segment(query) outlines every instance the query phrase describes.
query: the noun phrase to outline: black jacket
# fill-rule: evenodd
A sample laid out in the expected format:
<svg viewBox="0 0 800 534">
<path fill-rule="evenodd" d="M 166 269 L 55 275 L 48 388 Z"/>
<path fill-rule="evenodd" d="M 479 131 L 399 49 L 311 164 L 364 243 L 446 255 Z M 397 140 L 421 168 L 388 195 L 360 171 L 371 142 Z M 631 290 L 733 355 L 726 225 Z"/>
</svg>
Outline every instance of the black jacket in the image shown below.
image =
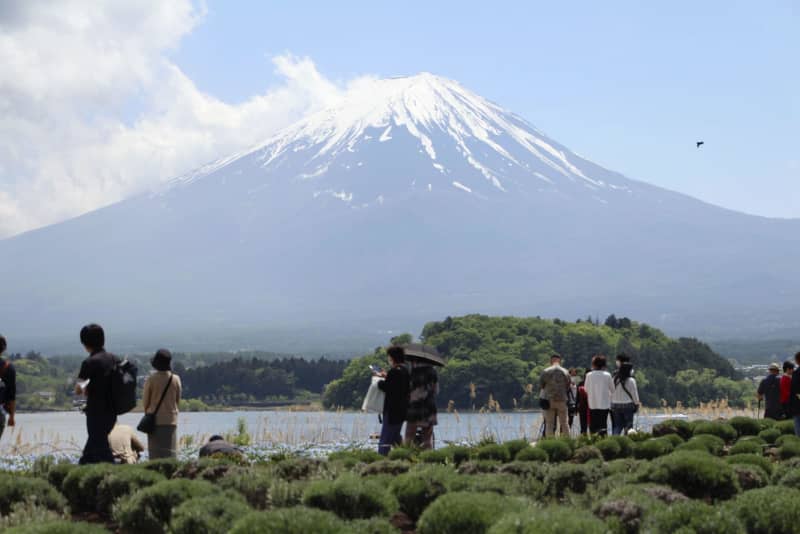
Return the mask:
<svg viewBox="0 0 800 534">
<path fill-rule="evenodd" d="M 800 416 L 800 398 L 797 397 L 800 395 L 800 370 L 796 370 L 792 377 L 789 404 L 789 411 L 792 416 Z"/>
<path fill-rule="evenodd" d="M 116 415 L 113 405 L 111 389 L 111 375 L 116 362 L 116 356 L 103 350 L 95 352 L 82 362 L 78 378 L 82 380 L 90 379 L 87 389 L 87 402 L 85 410 L 86 415 Z"/>
<path fill-rule="evenodd" d="M 405 420 L 408 407 L 409 397 L 409 374 L 404 366 L 392 368 L 387 374 L 386 379 L 378 383 L 378 387 L 385 393 L 384 408 L 384 420 L 390 424 L 402 424 Z"/>
</svg>

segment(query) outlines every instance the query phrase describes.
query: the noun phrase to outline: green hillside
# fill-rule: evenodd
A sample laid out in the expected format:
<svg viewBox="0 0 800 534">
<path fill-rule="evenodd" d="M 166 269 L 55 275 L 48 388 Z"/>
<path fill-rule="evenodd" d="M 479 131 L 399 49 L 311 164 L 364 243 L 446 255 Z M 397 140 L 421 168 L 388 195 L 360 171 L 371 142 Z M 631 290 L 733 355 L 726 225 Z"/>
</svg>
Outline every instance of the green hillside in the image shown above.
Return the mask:
<svg viewBox="0 0 800 534">
<path fill-rule="evenodd" d="M 652 406 L 661 405 L 663 400 L 672 405 L 680 400 L 685 406 L 725 398 L 733 405 L 741 405 L 753 395 L 752 386 L 740 380 L 730 363 L 701 341 L 689 338 L 671 339 L 657 329 L 628 319 L 611 316 L 602 324 L 588 320 L 573 322 L 538 318 L 496 317 L 469 315 L 426 324 L 419 339 L 437 347 L 449 360 L 448 366 L 441 370 L 439 403 L 445 407 L 451 400 L 457 409 L 483 408 L 489 404 L 490 398 L 498 402 L 501 409 L 535 407 L 537 378 L 553 352 L 563 354 L 565 366 L 583 369 L 589 366 L 592 354 L 607 354 L 612 366 L 615 354 L 624 352 L 632 357 L 643 403 Z M 384 365 L 385 351 L 379 347 L 374 353 L 353 360 L 344 371 L 343 376 L 328 385 L 324 397 L 325 406 L 359 407 L 369 382 L 369 364 Z M 411 337 L 406 335 L 391 342 L 406 342 Z"/>
</svg>

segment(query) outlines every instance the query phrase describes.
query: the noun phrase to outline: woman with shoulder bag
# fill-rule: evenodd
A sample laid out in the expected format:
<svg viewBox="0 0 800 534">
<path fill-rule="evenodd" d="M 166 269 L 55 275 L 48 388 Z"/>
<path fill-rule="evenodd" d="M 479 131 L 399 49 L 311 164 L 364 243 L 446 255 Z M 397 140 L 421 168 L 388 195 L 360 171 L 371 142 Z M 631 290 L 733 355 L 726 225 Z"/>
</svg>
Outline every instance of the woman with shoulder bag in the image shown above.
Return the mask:
<svg viewBox="0 0 800 534">
<path fill-rule="evenodd" d="M 627 434 L 633 427 L 635 413 L 638 411 L 640 403 L 637 385 L 633 376 L 633 367 L 628 356 L 621 353 L 617 358 L 617 370 L 613 376 L 614 390 L 612 398 L 612 431 L 613 435 Z"/>
<path fill-rule="evenodd" d="M 159 349 L 150 361 L 155 371 L 145 380 L 143 395 L 143 401 L 145 414 L 138 429 L 148 434 L 148 449 L 149 459 L 177 457 L 177 429 L 178 409 L 181 396 L 181 384 L 180 377 L 171 371 L 171 353 L 165 349 Z"/>
</svg>

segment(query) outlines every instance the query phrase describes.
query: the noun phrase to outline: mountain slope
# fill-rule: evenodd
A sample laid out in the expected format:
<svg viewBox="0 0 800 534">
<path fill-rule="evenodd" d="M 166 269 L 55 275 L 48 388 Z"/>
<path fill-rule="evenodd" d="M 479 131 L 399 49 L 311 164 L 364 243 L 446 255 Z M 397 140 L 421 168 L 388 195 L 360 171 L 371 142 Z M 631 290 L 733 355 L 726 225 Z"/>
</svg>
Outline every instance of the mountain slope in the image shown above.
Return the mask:
<svg viewBox="0 0 800 534">
<path fill-rule="evenodd" d="M 204 345 L 238 332 L 242 346 L 267 345 L 270 340 L 252 336 L 261 329 L 307 329 L 298 337 L 307 341 L 317 329 L 361 331 L 380 337 L 378 329 L 415 329 L 433 316 L 471 312 L 581 316 L 614 312 L 634 315 L 670 331 L 700 334 L 753 331 L 797 325 L 800 289 L 792 267 L 800 258 L 797 221 L 770 220 L 732 212 L 610 172 L 569 151 L 516 116 L 451 81 L 427 74 L 412 77 L 370 81 L 353 89 L 339 105 L 305 119 L 254 147 L 166 183 L 162 188 L 63 223 L 0 242 L 0 276 L 6 288 L 0 307 L 4 327 L 29 336 L 64 336 L 84 320 L 99 320 L 125 333 L 145 328 L 175 343 Z"/>
</svg>

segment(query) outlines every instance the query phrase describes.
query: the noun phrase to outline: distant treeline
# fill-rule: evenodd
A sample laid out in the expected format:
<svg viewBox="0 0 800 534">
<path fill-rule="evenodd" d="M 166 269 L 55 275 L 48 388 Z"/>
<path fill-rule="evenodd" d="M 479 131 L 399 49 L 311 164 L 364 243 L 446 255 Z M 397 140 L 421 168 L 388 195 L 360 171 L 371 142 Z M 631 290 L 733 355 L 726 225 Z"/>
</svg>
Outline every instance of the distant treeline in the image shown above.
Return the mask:
<svg viewBox="0 0 800 534">
<path fill-rule="evenodd" d="M 270 360 L 238 357 L 228 361 L 219 361 L 210 365 L 186 368 L 180 363 L 175 365 L 175 371 L 181 375 L 185 398 L 198 398 L 208 403 L 219 404 L 230 404 L 251 402 L 277 398 L 292 399 L 321 394 L 326 384 L 341 376 L 348 362 L 339 360 L 330 360 L 323 357 L 315 360 L 293 357 Z"/>
</svg>

